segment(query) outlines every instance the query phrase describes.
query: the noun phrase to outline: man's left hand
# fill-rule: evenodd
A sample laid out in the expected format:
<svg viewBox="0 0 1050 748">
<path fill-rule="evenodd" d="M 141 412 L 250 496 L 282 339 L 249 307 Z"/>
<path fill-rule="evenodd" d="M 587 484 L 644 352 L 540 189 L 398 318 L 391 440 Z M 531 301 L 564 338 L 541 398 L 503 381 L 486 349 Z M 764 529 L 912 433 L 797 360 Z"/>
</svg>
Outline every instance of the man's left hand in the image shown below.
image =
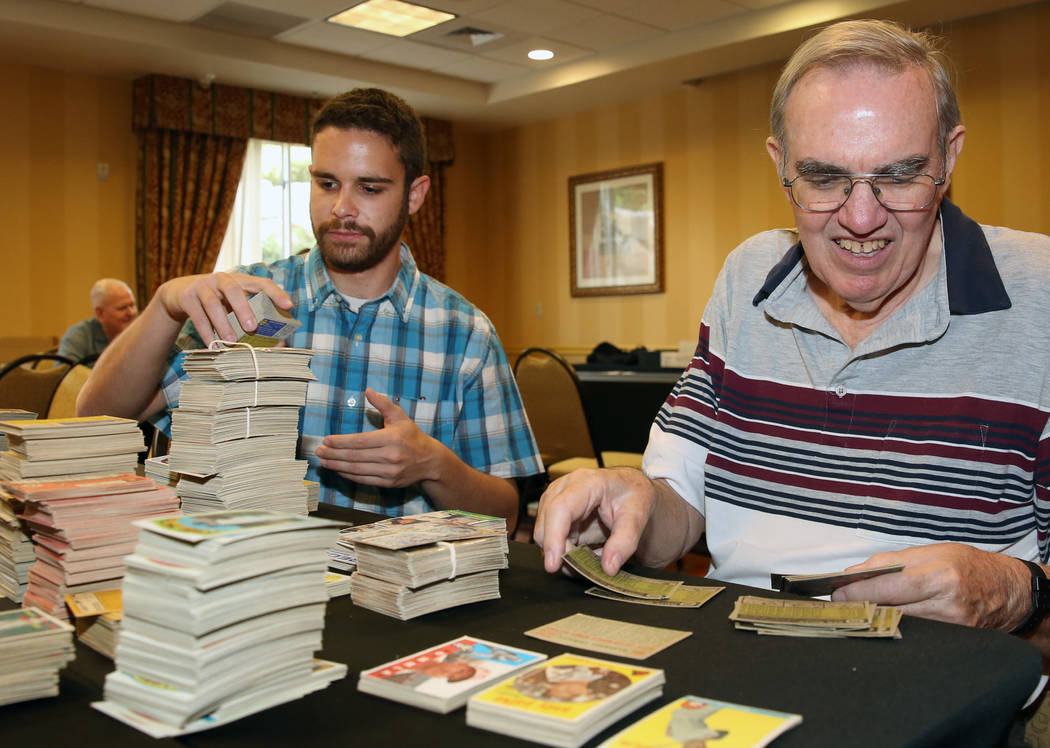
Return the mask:
<svg viewBox="0 0 1050 748">
<path fill-rule="evenodd" d="M 848 571 L 894 564 L 904 564 L 902 571 L 852 583 L 835 591 L 831 600 L 840 601 L 868 600 L 884 605 L 899 606 L 905 614 L 971 626 L 1011 631 L 1023 622 L 1030 610 L 1030 575 L 1023 563 L 1008 555 L 983 551 L 961 543 L 941 543 L 876 554 L 861 564 L 849 567 Z"/>
<path fill-rule="evenodd" d="M 440 474 L 439 461 L 447 447 L 423 433 L 405 411 L 387 397 L 367 388 L 365 397 L 378 411 L 384 420 L 383 428 L 370 432 L 326 436 L 316 451 L 322 465 L 357 483 L 385 487 L 402 487 L 428 480 L 437 480 Z"/>
</svg>

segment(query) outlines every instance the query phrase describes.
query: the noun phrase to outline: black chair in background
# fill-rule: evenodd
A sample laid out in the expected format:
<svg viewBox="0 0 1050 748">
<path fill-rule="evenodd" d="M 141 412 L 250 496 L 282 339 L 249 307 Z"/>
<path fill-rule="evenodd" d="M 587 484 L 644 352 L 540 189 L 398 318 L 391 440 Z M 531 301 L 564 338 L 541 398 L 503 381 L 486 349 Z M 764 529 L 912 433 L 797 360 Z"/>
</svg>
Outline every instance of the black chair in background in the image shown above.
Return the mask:
<svg viewBox="0 0 1050 748">
<path fill-rule="evenodd" d="M 74 365 L 73 361 L 66 357 L 56 354 L 30 354 L 19 358 L 5 365 L 0 371 L 0 408 L 17 408 L 37 413 L 42 418 L 47 416 L 54 394 L 62 380 Z M 34 368 L 39 364 L 48 361 L 54 364 L 49 368 Z"/>
<path fill-rule="evenodd" d="M 541 458 L 549 479 L 554 480 L 578 468 L 627 466 L 641 467 L 641 453 L 599 451 L 585 408 L 578 377 L 572 366 L 556 352 L 545 348 L 533 347 L 525 350 L 515 361 L 514 372 L 528 419 L 539 448 Z M 534 516 L 539 494 L 534 487 L 531 493 L 527 492 L 523 498 L 524 514 Z"/>
</svg>

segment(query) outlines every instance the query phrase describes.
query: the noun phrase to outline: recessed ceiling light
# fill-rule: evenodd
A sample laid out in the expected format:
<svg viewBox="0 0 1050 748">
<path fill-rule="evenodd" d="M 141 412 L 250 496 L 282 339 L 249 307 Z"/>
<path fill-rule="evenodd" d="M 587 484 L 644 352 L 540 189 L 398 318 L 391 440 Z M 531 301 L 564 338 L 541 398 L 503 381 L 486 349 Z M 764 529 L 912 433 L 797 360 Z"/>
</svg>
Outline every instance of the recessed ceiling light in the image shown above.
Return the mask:
<svg viewBox="0 0 1050 748">
<path fill-rule="evenodd" d="M 533 60 L 548 60 L 554 57 L 553 51 L 545 49 L 535 49 L 528 52 L 528 57 Z"/>
<path fill-rule="evenodd" d="M 346 10 L 329 18 L 329 22 L 399 37 L 406 36 L 455 18 L 454 14 L 446 13 L 399 0 L 369 0 Z"/>
</svg>

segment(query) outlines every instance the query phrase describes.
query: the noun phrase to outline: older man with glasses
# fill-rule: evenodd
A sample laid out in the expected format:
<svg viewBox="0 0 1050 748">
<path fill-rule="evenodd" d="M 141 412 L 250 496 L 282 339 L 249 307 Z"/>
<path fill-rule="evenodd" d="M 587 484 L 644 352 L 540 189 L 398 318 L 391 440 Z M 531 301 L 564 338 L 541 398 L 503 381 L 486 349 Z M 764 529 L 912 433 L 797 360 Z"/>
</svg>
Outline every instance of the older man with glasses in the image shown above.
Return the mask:
<svg viewBox="0 0 1050 748">
<path fill-rule="evenodd" d="M 908 614 L 1019 633 L 1050 653 L 1050 594 L 1044 566 L 1050 546 L 1050 238 L 977 224 L 945 198 L 965 134 L 944 56 L 929 38 L 884 21 L 857 21 L 832 25 L 802 45 L 787 64 L 774 93 L 768 147 L 798 229 L 765 232 L 746 241 L 728 257 L 702 321 L 696 355 L 653 424 L 642 470 L 578 471 L 553 484 L 542 499 L 535 533 L 550 572 L 560 569 L 562 552 L 575 545 L 603 543 L 602 566 L 611 574 L 629 557 L 658 567 L 687 552 L 706 529 L 713 578 L 768 588 L 771 572 L 804 573 L 903 564 L 903 572 L 860 581 L 835 591 L 834 599 L 863 599 L 900 606 Z"/>
</svg>

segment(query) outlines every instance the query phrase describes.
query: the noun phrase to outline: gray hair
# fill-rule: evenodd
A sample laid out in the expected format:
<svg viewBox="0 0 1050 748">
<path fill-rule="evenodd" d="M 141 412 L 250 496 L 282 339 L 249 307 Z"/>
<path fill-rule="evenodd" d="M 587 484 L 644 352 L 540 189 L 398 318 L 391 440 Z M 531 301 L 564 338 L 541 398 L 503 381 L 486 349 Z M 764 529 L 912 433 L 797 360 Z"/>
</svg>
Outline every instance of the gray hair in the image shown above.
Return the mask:
<svg viewBox="0 0 1050 748">
<path fill-rule="evenodd" d="M 807 72 L 818 66 L 839 70 L 868 65 L 872 65 L 892 73 L 899 73 L 914 66 L 927 72 L 935 90 L 938 121 L 938 142 L 942 157 L 946 154 L 948 135 L 962 121 L 954 86 L 954 70 L 950 60 L 941 48 L 939 38 L 926 32 L 914 32 L 894 22 L 878 20 L 857 20 L 837 23 L 827 27 L 800 45 L 785 65 L 773 93 L 770 115 L 771 135 L 780 144 L 785 161 L 787 157 L 785 134 L 785 107 L 791 91 Z"/>
<path fill-rule="evenodd" d="M 124 282 L 118 279 L 110 278 L 103 278 L 96 281 L 93 285 L 90 291 L 90 301 L 93 309 L 101 306 L 109 292 L 116 287 L 121 287 L 127 290 L 134 299 L 134 294 L 128 285 Z"/>
</svg>

